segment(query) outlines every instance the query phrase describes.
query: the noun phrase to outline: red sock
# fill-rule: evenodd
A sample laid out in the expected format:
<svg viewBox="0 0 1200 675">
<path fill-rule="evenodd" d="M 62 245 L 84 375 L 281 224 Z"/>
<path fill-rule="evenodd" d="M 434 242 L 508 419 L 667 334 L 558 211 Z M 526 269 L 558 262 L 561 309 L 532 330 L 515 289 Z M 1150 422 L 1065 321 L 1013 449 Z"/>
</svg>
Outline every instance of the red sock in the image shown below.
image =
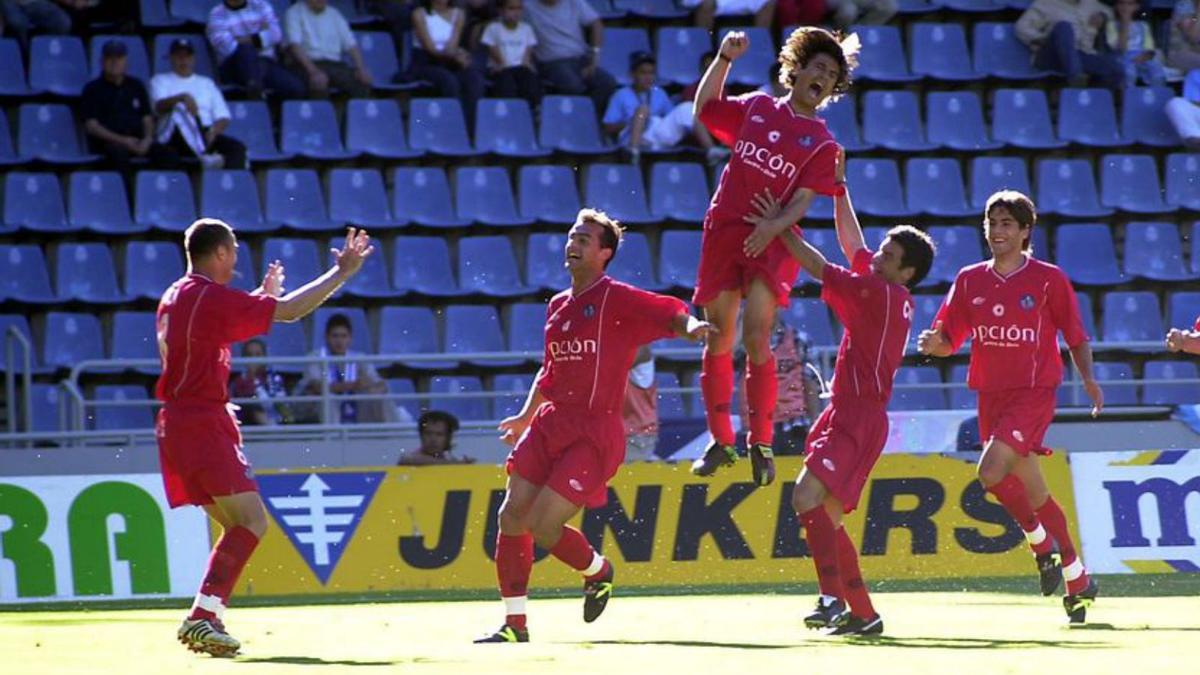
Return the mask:
<svg viewBox="0 0 1200 675">
<path fill-rule="evenodd" d="M 749 444 L 760 443 L 770 445 L 773 440 L 773 420 L 777 402 L 778 388 L 775 359 L 772 357 L 762 364 L 747 364 L 746 390 L 750 431 L 748 439 Z"/>
<path fill-rule="evenodd" d="M 563 525 L 559 542 L 550 550 L 551 554 L 572 568 L 584 574 L 586 581 L 592 581 L 606 575 L 610 567 L 608 561 L 597 553 L 580 531 L 568 525 Z"/>
<path fill-rule="evenodd" d="M 837 528 L 837 545 L 839 576 L 846 594 L 846 598 L 853 615 L 866 620 L 874 618 L 876 614 L 860 570 L 857 552 L 845 528 Z"/>
<path fill-rule="evenodd" d="M 1062 559 L 1063 571 L 1067 594 L 1074 594 L 1086 588 L 1090 580 L 1073 544 L 1065 515 L 1055 499 L 1051 496 L 1046 501 L 1036 512 L 1053 539 L 1057 542 Z"/>
<path fill-rule="evenodd" d="M 824 595 L 839 598 L 845 598 L 839 571 L 838 549 L 835 530 L 831 519 L 822 504 L 799 515 L 816 569 L 820 591 Z"/>
<path fill-rule="evenodd" d="M 500 593 L 506 607 L 506 623 L 515 628 L 522 629 L 526 627 L 526 616 L 524 607 L 533 560 L 533 539 L 531 534 L 509 535 L 499 533 L 497 537 L 495 559 Z"/>
<path fill-rule="evenodd" d="M 194 619 L 205 618 L 210 620 L 219 618 L 220 609 L 212 604 L 216 600 L 222 608 L 226 604 L 246 563 L 259 543 L 259 538 L 246 527 L 237 526 L 226 530 L 211 552 L 204 578 L 189 618 Z"/>
<path fill-rule="evenodd" d="M 702 362 L 701 385 L 708 428 L 716 442 L 725 445 L 734 445 L 735 439 L 731 417 L 731 403 L 734 387 L 733 359 L 731 353 L 719 354 L 711 354 L 706 351 Z"/>
<path fill-rule="evenodd" d="M 993 494 L 1010 515 L 1015 519 L 1025 534 L 1035 555 L 1040 555 L 1050 552 L 1054 546 L 1051 538 L 1046 536 L 1046 532 L 1038 518 L 1029 500 L 1025 486 L 1017 476 L 1010 473 L 999 482 L 986 490 Z"/>
</svg>

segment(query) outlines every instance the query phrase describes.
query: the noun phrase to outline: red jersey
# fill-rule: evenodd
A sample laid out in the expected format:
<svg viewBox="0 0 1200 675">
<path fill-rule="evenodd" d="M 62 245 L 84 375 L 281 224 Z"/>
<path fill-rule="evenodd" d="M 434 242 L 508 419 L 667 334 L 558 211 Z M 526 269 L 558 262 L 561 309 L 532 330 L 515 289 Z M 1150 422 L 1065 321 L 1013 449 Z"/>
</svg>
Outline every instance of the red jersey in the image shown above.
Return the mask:
<svg viewBox="0 0 1200 675">
<path fill-rule="evenodd" d="M 831 264 L 826 264 L 823 275 L 822 299 L 829 305 L 845 328 L 836 361 L 832 391 L 834 404 L 842 397 L 876 402 L 886 405 L 890 399 L 895 374 L 900 366 L 909 337 L 914 306 L 911 295 L 905 286 L 890 283 L 870 270 L 872 251 L 861 249 L 855 254 L 850 270 Z"/>
<path fill-rule="evenodd" d="M 626 384 L 638 347 L 655 340 L 673 336 L 672 321 L 676 315 L 687 313 L 687 305 L 677 298 L 650 293 L 604 276 L 576 295 L 569 289 L 554 296 L 547 306 L 544 361 L 536 382 L 538 388 L 547 399 L 561 407 L 582 408 L 601 414 L 621 414 Z"/>
<path fill-rule="evenodd" d="M 706 228 L 729 223 L 745 225 L 744 216 L 754 213 L 751 199 L 765 189 L 786 205 L 798 188 L 809 188 L 821 194 L 834 195 L 839 189 L 835 182 L 835 170 L 838 147 L 822 119 L 801 116 L 793 110 L 787 98 L 774 99 L 761 91 L 742 96 L 709 100 L 698 117 L 712 135 L 732 149 L 732 155 L 722 174 L 710 206 Z"/>
<path fill-rule="evenodd" d="M 944 332 L 954 350 L 958 350 L 967 338 L 972 338 L 967 386 L 978 391 L 985 391 L 1058 386 L 1064 374 L 1057 334 L 1061 330 L 1068 346 L 1075 347 L 1089 339 L 1080 316 L 1077 299 L 1067 276 L 1056 266 L 1027 256 L 1022 266 L 1005 277 L 995 271 L 990 260 L 961 269 L 935 320 L 942 322 Z"/>
<path fill-rule="evenodd" d="M 156 387 L 156 397 L 165 402 L 197 402 L 223 404 L 229 401 L 228 388 L 230 372 L 230 344 L 268 332 L 273 318 L 277 299 L 264 295 L 253 295 L 215 282 L 200 274 L 189 274 L 176 281 L 163 295 L 157 310 L 157 337 L 163 370 Z"/>
</svg>

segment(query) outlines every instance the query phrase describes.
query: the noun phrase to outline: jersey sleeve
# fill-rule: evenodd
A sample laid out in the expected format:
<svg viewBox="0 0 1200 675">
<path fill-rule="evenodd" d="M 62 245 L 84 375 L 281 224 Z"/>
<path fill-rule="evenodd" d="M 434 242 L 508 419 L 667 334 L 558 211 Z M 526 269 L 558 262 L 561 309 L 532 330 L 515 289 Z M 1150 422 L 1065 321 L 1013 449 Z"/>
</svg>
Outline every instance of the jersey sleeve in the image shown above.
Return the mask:
<svg viewBox="0 0 1200 675">
<path fill-rule="evenodd" d="M 844 326 L 852 326 L 858 317 L 859 311 L 856 301 L 858 294 L 858 279 L 850 270 L 832 263 L 826 263 L 823 273 L 821 298 L 827 303 Z M 856 255 L 856 260 L 860 257 Z"/>
<path fill-rule="evenodd" d="M 672 324 L 676 316 L 688 313 L 688 305 L 678 298 L 649 292 L 631 287 L 624 287 L 622 295 L 615 298 L 618 302 L 620 326 L 618 330 L 627 331 L 633 342 L 639 345 L 674 336 Z"/>
<path fill-rule="evenodd" d="M 841 188 L 836 181 L 836 164 L 838 153 L 838 144 L 831 140 L 818 148 L 808 162 L 804 166 L 797 185 L 801 188 L 807 188 L 824 195 L 835 196 L 840 193 Z"/>
<path fill-rule="evenodd" d="M 873 251 L 866 248 L 861 248 L 854 254 L 854 258 L 851 262 L 851 271 L 856 274 L 863 275 L 870 273 L 870 263 L 873 257 Z"/>
<path fill-rule="evenodd" d="M 1077 298 L 1066 275 L 1060 270 L 1056 270 L 1048 290 L 1048 305 L 1055 325 L 1061 332 L 1068 347 L 1073 348 L 1089 340 L 1080 312 Z"/>
<path fill-rule="evenodd" d="M 953 350 L 957 352 L 970 334 L 971 329 L 966 297 L 964 276 L 960 274 L 951 289 L 935 317 L 934 324 L 941 322 L 943 331 Z"/>
<path fill-rule="evenodd" d="M 272 323 L 277 302 L 275 298 L 265 295 L 253 295 L 237 289 L 218 284 L 213 284 L 197 310 L 204 323 L 206 332 L 224 343 L 240 342 L 268 332 Z"/>
<path fill-rule="evenodd" d="M 756 98 L 767 95 L 761 92 L 753 92 L 741 96 L 711 99 L 702 108 L 699 115 L 700 121 L 714 138 L 732 148 L 735 143 L 743 121 L 748 110 Z"/>
<path fill-rule="evenodd" d="M 1193 330 L 1196 331 L 1200 332 L 1200 316 L 1198 316 L 1193 326 Z"/>
</svg>

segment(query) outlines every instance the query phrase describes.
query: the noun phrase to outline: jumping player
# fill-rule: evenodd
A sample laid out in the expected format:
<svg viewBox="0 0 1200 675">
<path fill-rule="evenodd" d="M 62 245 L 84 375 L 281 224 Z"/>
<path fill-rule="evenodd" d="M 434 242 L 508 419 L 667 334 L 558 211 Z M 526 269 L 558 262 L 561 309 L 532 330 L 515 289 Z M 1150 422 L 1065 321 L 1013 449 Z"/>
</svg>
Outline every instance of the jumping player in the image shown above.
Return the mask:
<svg viewBox="0 0 1200 675">
<path fill-rule="evenodd" d="M 884 449 L 889 433 L 887 410 L 895 374 L 901 364 L 910 332 L 914 304 L 909 291 L 925 278 L 933 262 L 935 247 L 929 236 L 909 225 L 890 228 L 877 253 L 868 250 L 848 193 L 836 198 L 835 220 L 839 243 L 851 265 L 849 270 L 827 262 L 821 253 L 792 230 L 783 233 L 783 243 L 809 275 L 822 283 L 822 296 L 845 328 L 836 361 L 831 403 L 815 421 L 808 436 L 805 463 L 792 494 L 793 506 L 802 522 L 816 569 L 821 593 L 814 611 L 804 619 L 809 628 L 825 628 L 832 635 L 875 635 L 883 632 L 883 621 L 873 607 L 860 571 L 856 548 L 842 524 L 844 515 L 854 510 L 870 473 Z M 778 204 L 765 195 L 756 201 L 760 215 L 748 219 L 754 223 L 778 210 Z M 842 162 L 839 157 L 838 178 L 841 182 Z"/>
<path fill-rule="evenodd" d="M 593 549 L 580 531 L 565 524 L 584 506 L 599 506 L 606 502 L 607 484 L 624 460 L 625 440 L 622 412 L 626 382 L 639 345 L 675 335 L 701 340 L 711 331 L 709 324 L 689 315 L 687 305 L 679 299 L 650 293 L 611 279 L 604 271 L 618 250 L 623 228 L 602 212 L 584 208 L 569 231 L 564 263 L 572 278 L 572 287 L 552 297 L 547 308 L 544 361 L 520 414 L 501 421 L 502 441 L 515 446 L 505 464 L 509 475 L 505 500 L 499 510 L 499 527 L 495 555 L 500 592 L 507 612 L 504 624 L 494 633 L 481 637 L 475 642 L 528 642 L 525 604 L 535 542 L 584 576 L 584 621 L 593 622 L 603 611 L 613 590 L 613 565 Z"/>
<path fill-rule="evenodd" d="M 839 189 L 834 180 L 837 145 L 817 112 L 828 100 L 848 91 L 858 45 L 854 36 L 840 42 L 836 35 L 818 27 L 802 27 L 793 31 L 780 52 L 780 82 L 790 89 L 790 96 L 775 99 L 761 92 L 726 99 L 723 86 L 733 62 L 745 53 L 750 44 L 746 34 L 735 30 L 724 37 L 719 53 L 702 78 L 695 101 L 696 117 L 714 137 L 733 149 L 731 159 L 724 170 L 704 222 L 701 259 L 693 302 L 704 309 L 706 319 L 718 329 L 706 341 L 701 380 L 707 423 L 714 440 L 692 467 L 693 474 L 707 476 L 737 459 L 730 407 L 734 386 L 732 350 L 741 302 L 744 298 L 743 339 L 747 355 L 748 445 L 754 483 L 767 486 L 774 480 L 773 421 L 777 393 L 776 366 L 769 347 L 777 306 L 786 307 L 799 268 L 777 236 L 803 219 L 815 194 L 835 195 Z M 751 226 L 744 218 L 754 213 L 752 198 L 765 190 L 783 205 L 778 213 Z"/>
<path fill-rule="evenodd" d="M 216 219 L 199 219 L 185 231 L 184 246 L 188 263 L 187 273 L 164 292 L 157 311 L 157 338 L 163 370 L 155 394 L 163 403 L 155 426 L 167 499 L 172 508 L 187 504 L 201 506 L 222 528 L 222 535 L 213 550 L 191 611 L 178 630 L 178 637 L 190 650 L 222 657 L 235 656 L 241 644 L 224 630 L 222 615 L 239 575 L 266 530 L 268 522 L 255 478 L 242 450 L 242 439 L 229 400 L 230 344 L 266 333 L 273 321 L 293 322 L 312 312 L 358 271 L 373 250 L 366 232 L 349 229 L 343 250 L 334 250 L 335 264 L 324 274 L 299 289 L 283 296 L 284 268 L 277 261 L 268 267 L 262 286 L 251 294 L 231 287 L 239 247 L 231 226 Z"/>
<path fill-rule="evenodd" d="M 1030 245 L 1037 214 L 1032 200 L 1017 191 L 1000 191 L 988 198 L 983 225 L 992 259 L 961 269 L 932 326 L 920 334 L 917 348 L 925 354 L 944 358 L 955 353 L 969 336 L 972 340 L 967 384 L 978 393 L 978 420 L 984 448 L 977 469 L 980 481 L 1023 529 L 1035 556 L 1043 595 L 1052 595 L 1065 576 L 1064 606 L 1071 624 L 1082 624 L 1098 590 L 1095 580 L 1090 579 L 1070 537 L 1066 516 L 1049 491 L 1036 458 L 1051 453 L 1041 443 L 1054 416 L 1056 389 L 1062 380 L 1063 366 L 1057 336 L 1062 333 L 1097 416 L 1103 406 L 1103 392 L 1094 379 L 1092 353 L 1070 281 L 1058 267 L 1033 258 Z"/>
</svg>

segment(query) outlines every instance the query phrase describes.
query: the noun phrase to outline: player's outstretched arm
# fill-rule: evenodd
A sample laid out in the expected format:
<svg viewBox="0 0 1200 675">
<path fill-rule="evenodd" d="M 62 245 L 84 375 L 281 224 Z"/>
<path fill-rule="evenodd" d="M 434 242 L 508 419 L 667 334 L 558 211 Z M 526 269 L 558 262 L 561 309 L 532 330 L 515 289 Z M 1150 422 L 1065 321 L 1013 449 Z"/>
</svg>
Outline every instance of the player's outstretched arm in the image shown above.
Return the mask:
<svg viewBox="0 0 1200 675">
<path fill-rule="evenodd" d="M 813 278 L 819 282 L 823 279 L 823 273 L 827 261 L 818 250 L 788 228 L 784 228 L 780 235 L 785 246 L 790 253 Z M 746 217 L 745 220 L 757 226 L 764 222 L 779 218 L 781 213 L 785 212 L 780 203 L 767 189 L 752 198 L 752 204 L 757 213 Z M 807 191 L 811 200 L 812 191 Z"/>
<path fill-rule="evenodd" d="M 702 77 L 694 100 L 693 113 L 693 119 L 698 122 L 700 113 L 709 101 L 723 98 L 724 87 L 727 76 L 733 61 L 745 53 L 749 45 L 749 39 L 743 31 L 730 31 L 722 40 L 718 53 L 718 58 L 714 59 Z"/>
<path fill-rule="evenodd" d="M 678 336 L 694 341 L 704 341 L 710 333 L 715 335 L 718 331 L 716 327 L 706 321 L 701 320 L 687 313 L 681 313 L 676 315 L 672 321 L 672 330 Z"/>
<path fill-rule="evenodd" d="M 1200 355 L 1200 331 L 1187 331 L 1175 328 L 1172 328 L 1167 334 L 1165 342 L 1168 350 L 1172 352 L 1179 353 L 1179 352 Z"/>
<path fill-rule="evenodd" d="M 840 247 L 849 262 L 853 262 L 855 254 L 866 247 L 863 232 L 852 204 L 848 190 L 843 190 L 842 194 L 835 198 L 835 227 Z M 835 178 L 836 182 L 844 187 L 845 179 L 845 150 L 839 147 L 836 161 Z"/>
<path fill-rule="evenodd" d="M 1093 417 L 1097 417 L 1103 409 L 1104 403 L 1103 393 L 1094 376 L 1092 351 L 1089 342 L 1085 340 L 1069 350 L 1075 366 L 1081 377 L 1085 391 L 1094 404 L 1091 413 Z"/>
<path fill-rule="evenodd" d="M 794 194 L 787 204 L 781 208 L 771 217 L 764 217 L 760 211 L 759 216 L 750 216 L 745 219 L 755 224 L 755 228 L 744 242 L 744 252 L 751 257 L 756 257 L 762 254 L 773 239 L 799 222 L 804 218 L 815 197 L 815 191 L 808 188 L 799 188 Z"/>
<path fill-rule="evenodd" d="M 275 309 L 274 320 L 281 322 L 294 322 L 309 314 L 322 304 L 344 283 L 361 269 L 363 262 L 374 250 L 368 234 L 363 230 L 348 228 L 344 249 L 332 249 L 335 259 L 334 265 L 322 275 L 279 299 Z"/>
</svg>

